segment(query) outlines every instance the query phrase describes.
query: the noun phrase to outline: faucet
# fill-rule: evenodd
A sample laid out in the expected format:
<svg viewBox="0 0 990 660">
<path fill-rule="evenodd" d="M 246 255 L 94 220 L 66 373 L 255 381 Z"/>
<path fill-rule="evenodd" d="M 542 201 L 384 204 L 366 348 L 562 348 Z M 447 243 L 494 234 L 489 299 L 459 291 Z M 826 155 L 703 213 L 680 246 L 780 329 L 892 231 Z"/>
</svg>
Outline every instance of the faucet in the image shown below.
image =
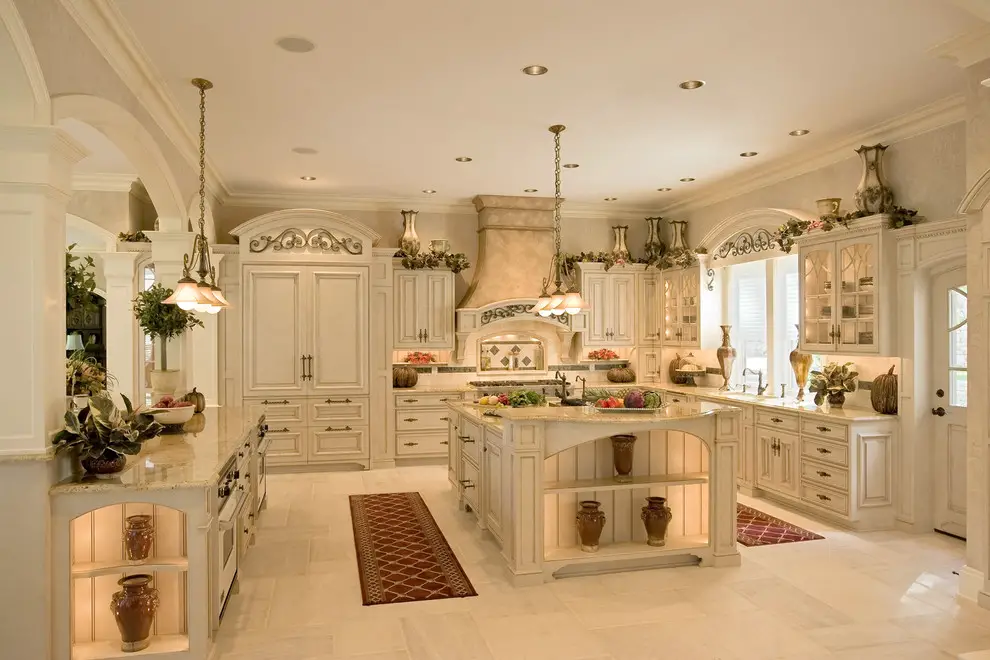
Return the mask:
<svg viewBox="0 0 990 660">
<path fill-rule="evenodd" d="M 742 373 L 743 376 L 756 374 L 758 377 L 757 395 L 763 395 L 768 386 L 763 384 L 763 374 L 762 370 L 754 370 L 749 368 L 745 368 Z"/>
<path fill-rule="evenodd" d="M 583 402 L 585 398 L 586 383 L 586 379 L 582 376 L 579 375 L 575 377 L 575 381 L 581 381 L 581 394 L 580 398 Z"/>
<path fill-rule="evenodd" d="M 560 388 L 558 396 L 563 402 L 567 397 L 567 388 L 568 384 L 567 379 L 565 374 L 558 370 L 555 374 L 554 379 L 555 381 L 559 381 L 560 385 Z"/>
</svg>

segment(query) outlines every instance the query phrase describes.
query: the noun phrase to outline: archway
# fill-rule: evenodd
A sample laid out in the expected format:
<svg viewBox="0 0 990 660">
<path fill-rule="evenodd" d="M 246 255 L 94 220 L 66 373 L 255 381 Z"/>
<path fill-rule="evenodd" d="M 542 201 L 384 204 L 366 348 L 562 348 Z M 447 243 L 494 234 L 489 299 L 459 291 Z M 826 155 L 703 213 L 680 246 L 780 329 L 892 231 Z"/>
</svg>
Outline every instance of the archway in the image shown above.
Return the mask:
<svg viewBox="0 0 990 660">
<path fill-rule="evenodd" d="M 0 124 L 19 125 L 50 125 L 52 116 L 50 99 L 42 71 L 25 26 L 12 0 L 0 0 L 0 29 L 5 34 L 0 34 L 0 89 L 4 89 L 0 104 Z"/>
<path fill-rule="evenodd" d="M 110 232 L 100 227 L 94 223 L 77 215 L 66 213 L 66 246 L 75 244 L 80 251 L 95 252 L 111 252 L 116 250 L 116 237 Z"/>
<path fill-rule="evenodd" d="M 760 228 L 772 230 L 792 219 L 812 222 L 817 219 L 814 213 L 796 209 L 766 208 L 754 208 L 731 216 L 719 222 L 705 234 L 697 246 L 706 248 L 711 252 L 725 241 L 742 231 Z"/>
</svg>

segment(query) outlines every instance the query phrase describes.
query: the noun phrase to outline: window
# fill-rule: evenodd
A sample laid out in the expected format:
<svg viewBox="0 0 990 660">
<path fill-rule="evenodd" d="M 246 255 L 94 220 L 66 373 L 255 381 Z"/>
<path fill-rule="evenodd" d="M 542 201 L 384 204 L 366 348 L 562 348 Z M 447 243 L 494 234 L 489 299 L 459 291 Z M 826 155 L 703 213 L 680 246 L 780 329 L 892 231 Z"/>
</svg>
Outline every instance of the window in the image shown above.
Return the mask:
<svg viewBox="0 0 990 660">
<path fill-rule="evenodd" d="M 153 403 L 150 379 L 150 372 L 154 369 L 155 355 L 155 350 L 154 343 L 148 335 L 143 335 L 142 350 L 143 348 L 142 363 L 144 366 L 142 373 L 143 388 L 144 396 L 144 403 L 149 406 Z M 148 264 L 142 270 L 142 280 L 141 282 L 142 290 L 148 290 L 155 284 L 155 270 L 153 264 Z"/>
<path fill-rule="evenodd" d="M 769 363 L 767 351 L 767 340 L 766 267 L 761 261 L 732 266 L 731 279 L 732 299 L 734 303 L 734 314 L 730 313 L 730 318 L 735 317 L 733 323 L 732 341 L 737 351 L 735 378 L 740 382 L 745 380 L 742 375 L 744 370 L 761 371 L 765 374 L 769 373 Z"/>
<path fill-rule="evenodd" d="M 968 293 L 967 284 L 956 288 L 949 289 L 949 320 L 949 406 L 967 407 L 967 334 L 968 318 L 967 313 Z"/>
</svg>

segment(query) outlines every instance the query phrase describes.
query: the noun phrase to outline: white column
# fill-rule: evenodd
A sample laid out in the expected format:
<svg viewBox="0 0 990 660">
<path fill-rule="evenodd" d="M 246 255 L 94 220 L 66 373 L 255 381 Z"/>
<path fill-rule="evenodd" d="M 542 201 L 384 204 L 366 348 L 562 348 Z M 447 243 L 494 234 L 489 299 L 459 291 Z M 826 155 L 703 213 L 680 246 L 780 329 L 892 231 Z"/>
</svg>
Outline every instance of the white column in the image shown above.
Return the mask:
<svg viewBox="0 0 990 660">
<path fill-rule="evenodd" d="M 218 363 L 220 387 L 218 404 L 228 406 L 242 406 L 241 374 L 242 362 L 242 309 L 240 271 L 240 256 L 235 253 L 227 253 L 218 272 L 218 281 L 225 297 L 231 306 L 220 314 L 218 319 L 219 345 L 219 356 Z"/>
<path fill-rule="evenodd" d="M 71 168 L 86 152 L 58 128 L 0 126 L 0 226 L 7 248 L 0 262 L 0 282 L 4 295 L 6 323 L 0 324 L 0 344 L 5 347 L 5 367 L 11 376 L 0 382 L 3 422 L 0 426 L 0 503 L 0 560 L 6 568 L 0 572 L 0 593 L 26 595 L 22 598 L 7 598 L 0 602 L 0 638 L 4 657 L 46 660 L 50 657 L 51 625 L 50 508 L 48 489 L 56 477 L 56 464 L 48 453 L 52 435 L 60 428 L 65 407 L 65 309 L 64 260 L 65 212 L 70 194 Z"/>
<path fill-rule="evenodd" d="M 133 313 L 133 300 L 136 294 L 135 277 L 135 263 L 139 253 L 127 252 L 108 252 L 101 255 L 106 286 L 106 324 L 107 368 L 111 375 L 115 377 L 117 382 L 115 391 L 128 397 L 132 402 L 137 400 L 139 371 L 138 366 L 138 334 Z"/>
<path fill-rule="evenodd" d="M 183 276 L 183 260 L 185 255 L 191 254 L 194 237 L 193 233 L 186 231 L 156 231 L 154 232 L 145 232 L 152 242 L 152 259 L 155 269 L 155 282 L 174 289 L 178 281 Z M 169 369 L 180 369 L 184 371 L 177 393 L 185 393 L 190 375 L 185 368 L 185 357 L 188 353 L 187 343 L 189 332 L 167 343 Z M 160 369 L 160 356 L 158 356 L 159 363 L 154 366 Z M 165 225 L 160 223 L 160 228 Z"/>
<path fill-rule="evenodd" d="M 189 332 L 186 344 L 189 348 L 184 368 L 188 376 L 186 382 L 188 391 L 194 387 L 206 397 L 207 406 L 218 406 L 220 401 L 219 388 L 219 354 L 219 316 L 230 313 L 225 310 L 218 314 L 200 313 L 196 315 L 204 324 L 204 328 L 196 328 Z M 223 256 L 211 252 L 211 263 L 220 273 L 220 262 Z"/>
</svg>

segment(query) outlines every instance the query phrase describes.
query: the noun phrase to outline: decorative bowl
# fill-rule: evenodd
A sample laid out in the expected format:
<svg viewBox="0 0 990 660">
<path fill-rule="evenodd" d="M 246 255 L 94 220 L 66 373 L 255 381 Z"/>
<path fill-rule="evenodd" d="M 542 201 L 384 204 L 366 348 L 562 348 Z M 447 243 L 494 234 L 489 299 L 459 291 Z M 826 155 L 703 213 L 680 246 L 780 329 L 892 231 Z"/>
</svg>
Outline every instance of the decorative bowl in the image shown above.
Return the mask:
<svg viewBox="0 0 990 660">
<path fill-rule="evenodd" d="M 147 411 L 153 414 L 154 419 L 159 423 L 166 426 L 180 425 L 184 424 L 190 420 L 195 412 L 195 406 L 191 405 L 175 408 L 148 408 Z"/>
</svg>

